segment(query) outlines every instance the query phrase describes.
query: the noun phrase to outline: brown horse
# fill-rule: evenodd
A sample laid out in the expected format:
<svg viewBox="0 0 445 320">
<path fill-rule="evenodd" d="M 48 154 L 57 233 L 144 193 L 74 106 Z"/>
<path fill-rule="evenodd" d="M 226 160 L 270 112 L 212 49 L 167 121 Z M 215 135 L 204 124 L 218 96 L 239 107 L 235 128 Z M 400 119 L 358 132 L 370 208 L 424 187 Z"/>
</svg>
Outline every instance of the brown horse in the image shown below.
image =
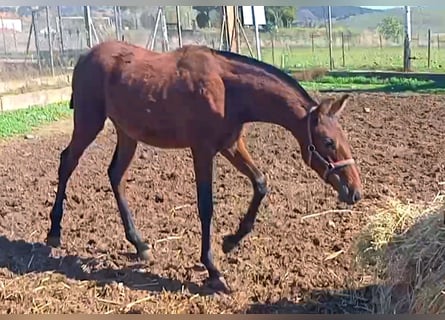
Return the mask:
<svg viewBox="0 0 445 320">
<path fill-rule="evenodd" d="M 149 259 L 149 247 L 142 240 L 135 226 L 124 192 L 124 176 L 132 160 L 139 141 L 160 148 L 189 148 L 192 153 L 196 184 L 197 204 L 202 230 L 201 261 L 209 272 L 208 283 L 217 291 L 230 292 L 229 287 L 213 262 L 211 246 L 211 222 L 213 214 L 212 188 L 214 156 L 219 152 L 242 173 L 250 179 L 254 192 L 250 205 L 236 232 L 224 238 L 223 249 L 225 253 L 231 251 L 253 229 L 259 206 L 267 191 L 266 179 L 254 163 L 246 148 L 241 136 L 243 125 L 249 122 L 264 122 L 282 126 L 291 132 L 299 144 L 303 159 L 321 178 L 338 192 L 339 200 L 353 205 L 361 199 L 361 183 L 358 170 L 351 155 L 351 149 L 338 121 L 338 117 L 345 106 L 348 96 L 344 95 L 339 100 L 325 99 L 318 103 L 291 77 L 271 65 L 240 55 L 199 46 L 187 46 L 168 53 L 156 53 L 137 46 L 117 41 L 110 41 L 97 45 L 79 59 L 73 72 L 70 107 L 74 109 L 74 128 L 69 146 L 61 152 L 58 173 L 58 188 L 51 214 L 51 225 L 46 242 L 52 246 L 60 246 L 61 224 L 67 183 L 81 156 L 103 128 L 107 117 L 113 122 L 117 133 L 117 143 L 108 172 L 111 185 L 123 223 L 127 240 L 134 245 L 140 257 Z"/>
</svg>

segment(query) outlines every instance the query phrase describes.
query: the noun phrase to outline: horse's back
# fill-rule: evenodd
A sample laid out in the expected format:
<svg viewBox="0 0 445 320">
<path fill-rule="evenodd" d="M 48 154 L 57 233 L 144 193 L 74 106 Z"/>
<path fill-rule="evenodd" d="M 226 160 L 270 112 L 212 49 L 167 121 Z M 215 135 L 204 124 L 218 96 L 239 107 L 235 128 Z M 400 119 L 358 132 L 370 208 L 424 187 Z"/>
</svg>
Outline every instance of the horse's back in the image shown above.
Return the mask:
<svg viewBox="0 0 445 320">
<path fill-rule="evenodd" d="M 74 69 L 73 80 L 79 79 L 79 82 L 88 83 L 88 87 L 93 87 L 97 88 L 95 84 L 103 84 L 110 81 L 113 76 L 115 80 L 117 74 L 122 77 L 131 77 L 134 81 L 143 80 L 146 86 L 157 86 L 161 80 L 167 78 L 173 83 L 176 79 L 175 77 L 187 78 L 186 81 L 198 82 L 209 76 L 214 76 L 221 73 L 220 66 L 209 48 L 203 46 L 189 45 L 183 47 L 166 53 L 161 53 L 153 51 L 131 44 L 115 40 L 109 40 L 96 45 L 80 57 Z"/>
<path fill-rule="evenodd" d="M 77 99 L 84 102 L 84 109 L 99 111 L 111 119 L 131 137 L 159 147 L 180 148 L 188 146 L 205 133 L 210 140 L 217 140 L 224 130 L 231 132 L 227 127 L 224 104 L 224 85 L 220 76 L 221 68 L 217 58 L 209 48 L 197 46 L 188 46 L 165 53 L 158 53 L 133 45 L 117 41 L 103 42 L 92 48 L 79 63 L 76 72 Z M 216 136 L 211 138 L 209 132 Z"/>
</svg>

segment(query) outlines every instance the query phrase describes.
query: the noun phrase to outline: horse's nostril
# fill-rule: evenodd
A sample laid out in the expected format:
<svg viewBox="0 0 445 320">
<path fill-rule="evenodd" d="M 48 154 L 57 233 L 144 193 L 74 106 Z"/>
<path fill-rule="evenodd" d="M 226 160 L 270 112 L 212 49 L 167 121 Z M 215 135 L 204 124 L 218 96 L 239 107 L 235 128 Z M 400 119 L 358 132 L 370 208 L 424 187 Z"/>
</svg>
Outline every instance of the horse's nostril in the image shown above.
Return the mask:
<svg viewBox="0 0 445 320">
<path fill-rule="evenodd" d="M 353 203 L 356 203 L 360 201 L 362 196 L 361 195 L 360 191 L 356 190 L 353 192 L 352 199 Z"/>
</svg>

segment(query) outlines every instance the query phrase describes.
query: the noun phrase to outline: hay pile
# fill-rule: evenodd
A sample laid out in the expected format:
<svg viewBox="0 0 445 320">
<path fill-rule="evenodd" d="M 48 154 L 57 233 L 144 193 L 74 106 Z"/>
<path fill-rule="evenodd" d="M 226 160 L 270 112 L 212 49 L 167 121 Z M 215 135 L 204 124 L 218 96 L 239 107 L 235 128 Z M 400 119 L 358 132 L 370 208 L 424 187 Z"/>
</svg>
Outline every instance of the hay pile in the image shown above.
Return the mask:
<svg viewBox="0 0 445 320">
<path fill-rule="evenodd" d="M 358 265 L 374 273 L 372 282 L 380 284 L 373 291 L 373 308 L 376 313 L 390 314 L 399 313 L 426 313 L 430 314 L 445 313 L 445 193 L 439 193 L 433 202 L 427 205 L 404 204 L 398 201 L 391 200 L 386 207 L 377 213 L 358 242 L 357 259 Z"/>
</svg>

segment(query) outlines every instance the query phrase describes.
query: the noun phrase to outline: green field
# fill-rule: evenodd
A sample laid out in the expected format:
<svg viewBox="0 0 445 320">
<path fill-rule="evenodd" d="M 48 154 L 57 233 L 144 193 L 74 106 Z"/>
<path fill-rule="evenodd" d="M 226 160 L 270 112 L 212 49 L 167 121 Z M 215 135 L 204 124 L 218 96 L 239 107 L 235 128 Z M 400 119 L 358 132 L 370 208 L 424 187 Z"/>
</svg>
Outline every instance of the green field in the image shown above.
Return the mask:
<svg viewBox="0 0 445 320">
<path fill-rule="evenodd" d="M 445 88 L 430 80 L 420 80 L 413 78 L 399 78 L 395 77 L 386 79 L 381 79 L 374 77 L 365 77 L 361 76 L 353 77 L 341 77 L 325 76 L 314 81 L 300 81 L 301 85 L 308 90 L 317 90 L 321 91 L 326 90 L 349 90 L 383 92 L 411 92 L 437 94 L 445 94 Z"/>
<path fill-rule="evenodd" d="M 403 70 L 403 49 L 399 47 L 369 48 L 352 47 L 349 49 L 345 47 L 345 64 L 343 67 L 342 48 L 333 48 L 333 52 L 334 68 L 338 70 L 394 70 L 399 71 Z M 280 48 L 275 48 L 275 65 L 284 68 L 305 69 L 321 67 L 324 68 L 329 68 L 329 52 L 328 48 L 315 48 L 313 53 L 311 48 L 291 47 L 290 49 Z M 412 56 L 416 58 L 411 61 L 413 71 L 445 72 L 445 48 L 439 49 L 435 48 L 431 48 L 431 65 L 428 70 L 428 57 L 427 48 L 422 48 L 412 47 Z M 262 60 L 269 63 L 273 63 L 273 59 L 272 48 L 262 48 Z M 247 50 L 243 49 L 243 54 L 249 54 Z M 284 63 L 282 66 L 282 55 L 284 58 Z"/>
</svg>

